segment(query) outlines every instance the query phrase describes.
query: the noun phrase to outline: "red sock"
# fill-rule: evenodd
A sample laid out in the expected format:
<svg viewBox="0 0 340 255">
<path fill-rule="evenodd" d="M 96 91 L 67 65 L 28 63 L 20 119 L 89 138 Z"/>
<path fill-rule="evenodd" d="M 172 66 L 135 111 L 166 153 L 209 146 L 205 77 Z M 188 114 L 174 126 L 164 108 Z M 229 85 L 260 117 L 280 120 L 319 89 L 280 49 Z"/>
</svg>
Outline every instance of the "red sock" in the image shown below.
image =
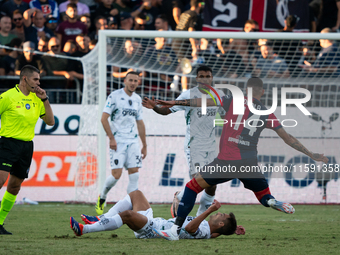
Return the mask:
<svg viewBox="0 0 340 255">
<path fill-rule="evenodd" d="M 197 193 L 197 194 L 201 192 L 203 189 L 197 182 L 195 178 L 194 178 L 186 184 L 186 188 L 187 187 Z"/>
</svg>

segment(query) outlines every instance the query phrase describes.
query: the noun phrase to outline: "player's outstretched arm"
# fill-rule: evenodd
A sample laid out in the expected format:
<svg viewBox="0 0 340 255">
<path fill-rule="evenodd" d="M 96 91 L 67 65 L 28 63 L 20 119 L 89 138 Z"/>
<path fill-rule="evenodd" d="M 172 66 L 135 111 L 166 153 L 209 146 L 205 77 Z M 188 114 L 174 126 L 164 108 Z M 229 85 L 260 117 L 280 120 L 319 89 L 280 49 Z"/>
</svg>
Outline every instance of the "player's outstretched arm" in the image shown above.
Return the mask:
<svg viewBox="0 0 340 255">
<path fill-rule="evenodd" d="M 147 108 L 149 109 L 153 109 L 156 113 L 163 115 L 167 115 L 173 112 L 168 108 L 164 108 L 158 107 L 153 96 L 152 99 L 150 99 L 146 97 L 145 96 L 142 102 L 142 105 Z"/>
<path fill-rule="evenodd" d="M 147 148 L 146 137 L 145 126 L 143 120 L 136 120 L 138 132 L 142 142 L 142 146 L 143 146 L 141 151 L 142 155 L 142 159 L 144 159 L 146 157 L 147 153 Z"/>
<path fill-rule="evenodd" d="M 185 228 L 185 230 L 189 233 L 193 234 L 198 230 L 199 226 L 203 220 L 207 217 L 213 212 L 218 210 L 221 206 L 221 204 L 216 200 L 214 200 L 214 202 L 207 210 L 197 217 L 192 220 Z"/>
<path fill-rule="evenodd" d="M 156 104 L 163 105 L 163 107 L 169 108 L 175 105 L 187 106 L 194 107 L 201 107 L 201 98 L 194 98 L 194 99 L 176 100 L 166 101 L 160 100 L 156 100 Z M 215 103 L 213 99 L 207 99 L 207 106 L 215 106 Z"/>
<path fill-rule="evenodd" d="M 284 140 L 284 142 L 296 150 L 301 152 L 303 153 L 311 158 L 316 161 L 321 161 L 325 163 L 328 163 L 328 158 L 324 156 L 324 154 L 315 153 L 310 151 L 303 145 L 296 138 L 285 131 L 284 128 L 280 128 L 274 131 Z"/>
</svg>

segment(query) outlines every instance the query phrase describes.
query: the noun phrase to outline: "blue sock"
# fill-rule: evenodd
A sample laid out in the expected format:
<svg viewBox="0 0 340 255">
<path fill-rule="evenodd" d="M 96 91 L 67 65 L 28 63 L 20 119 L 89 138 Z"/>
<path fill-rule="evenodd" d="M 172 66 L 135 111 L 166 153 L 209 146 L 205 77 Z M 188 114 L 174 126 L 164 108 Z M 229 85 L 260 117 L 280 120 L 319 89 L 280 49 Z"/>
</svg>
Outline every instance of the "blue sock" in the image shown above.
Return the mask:
<svg viewBox="0 0 340 255">
<path fill-rule="evenodd" d="M 266 207 L 269 207 L 268 203 L 267 205 L 267 200 L 272 199 L 276 199 L 270 194 L 266 194 L 268 195 L 265 195 L 261 198 L 260 203 Z"/>
<path fill-rule="evenodd" d="M 192 190 L 187 187 L 185 187 L 184 193 L 181 201 L 178 208 L 177 215 L 175 223 L 177 226 L 182 227 L 183 224 L 188 214 L 190 213 L 194 206 L 196 200 L 197 194 L 196 192 Z"/>
</svg>

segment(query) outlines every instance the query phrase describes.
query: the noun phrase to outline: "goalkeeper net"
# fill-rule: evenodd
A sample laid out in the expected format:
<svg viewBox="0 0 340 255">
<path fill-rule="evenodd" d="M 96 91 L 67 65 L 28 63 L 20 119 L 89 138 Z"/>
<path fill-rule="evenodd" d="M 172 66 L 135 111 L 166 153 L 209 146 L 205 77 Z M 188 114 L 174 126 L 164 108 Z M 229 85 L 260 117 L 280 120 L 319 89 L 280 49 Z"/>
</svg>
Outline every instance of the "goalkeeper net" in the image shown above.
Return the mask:
<svg viewBox="0 0 340 255">
<path fill-rule="evenodd" d="M 339 107 L 340 103 L 339 67 L 340 53 L 336 40 L 340 39 L 338 34 L 325 33 L 321 34 L 265 33 L 233 33 L 193 32 L 189 35 L 196 40 L 194 45 L 189 41 L 185 32 L 143 31 L 100 31 L 100 39 L 95 49 L 82 59 L 84 70 L 84 85 L 77 157 L 78 163 L 76 182 L 76 201 L 95 202 L 106 178 L 111 172 L 107 158 L 109 146 L 100 119 L 107 95 L 114 90 L 122 88 L 125 75 L 131 69 L 140 73 L 140 84 L 136 91 L 140 96 L 165 100 L 172 100 L 178 97 L 182 90 L 189 89 L 196 85 L 196 70 L 201 63 L 212 68 L 215 84 L 233 84 L 245 92 L 246 81 L 251 77 L 261 77 L 264 83 L 265 93 L 261 100 L 269 109 L 273 104 L 272 88 L 278 88 L 278 107 L 275 113 L 278 119 L 286 121 L 286 130 L 301 141 L 311 151 L 323 153 L 330 159 L 328 165 L 318 164 L 283 143 L 274 132 L 268 130 L 261 134 L 258 151 L 259 164 L 270 169 L 281 169 L 276 173 L 265 173 L 273 195 L 280 199 L 295 203 L 340 203 L 340 187 L 338 179 L 340 158 L 338 152 L 340 133 Z M 143 115 L 147 134 L 148 154 L 140 171 L 139 189 L 143 191 L 150 202 L 171 202 L 175 191 L 182 189 L 189 179 L 188 168 L 183 148 L 186 125 L 183 113 L 179 112 L 165 116 L 158 115 L 149 109 L 143 108 Z M 257 203 L 255 196 L 251 197 L 240 181 L 234 180 L 219 186 L 216 197 L 220 202 L 235 203 Z M 281 115 L 281 91 L 283 87 L 303 88 L 310 91 L 311 99 L 303 104 L 312 115 L 306 117 L 295 105 L 287 105 L 287 116 Z M 108 195 L 108 201 L 116 201 L 125 196 L 128 182 L 127 174 L 123 174 L 121 179 Z M 304 98 L 302 93 L 290 93 L 286 96 L 290 99 Z M 288 123 L 294 119 L 299 125 L 290 128 Z M 216 129 L 217 139 L 221 132 L 221 126 Z M 197 54 L 193 56 L 192 51 L 194 46 L 197 50 Z M 289 168 L 285 173 L 282 169 Z"/>
</svg>

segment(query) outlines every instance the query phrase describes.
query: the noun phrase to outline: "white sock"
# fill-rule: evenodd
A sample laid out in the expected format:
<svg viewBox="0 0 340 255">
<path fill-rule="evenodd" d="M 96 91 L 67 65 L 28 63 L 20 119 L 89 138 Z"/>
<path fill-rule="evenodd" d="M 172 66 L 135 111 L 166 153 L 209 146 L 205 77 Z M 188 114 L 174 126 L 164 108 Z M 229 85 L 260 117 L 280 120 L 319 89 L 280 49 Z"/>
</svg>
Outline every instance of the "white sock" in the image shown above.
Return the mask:
<svg viewBox="0 0 340 255">
<path fill-rule="evenodd" d="M 104 214 L 99 216 L 100 219 L 104 218 L 108 218 L 112 217 L 117 214 L 124 211 L 128 210 L 132 210 L 133 207 L 132 206 L 131 199 L 129 195 L 126 195 L 123 199 L 117 202 L 108 212 Z"/>
<path fill-rule="evenodd" d="M 103 218 L 99 221 L 93 224 L 89 225 L 84 225 L 83 232 L 83 234 L 94 232 L 104 231 L 113 230 L 120 228 L 123 224 L 123 222 L 119 214 L 109 218 Z"/>
<path fill-rule="evenodd" d="M 200 200 L 200 203 L 196 216 L 198 216 L 208 209 L 213 202 L 215 197 L 215 196 L 208 195 L 205 190 L 204 190 Z"/>
<path fill-rule="evenodd" d="M 182 190 L 177 194 L 177 198 L 181 201 L 182 198 L 184 194 L 184 189 Z"/>
<path fill-rule="evenodd" d="M 139 176 L 139 172 L 135 172 L 137 173 L 130 174 L 129 177 L 129 183 L 127 188 L 127 192 L 128 194 L 132 192 L 133 191 L 138 190 L 138 184 Z"/>
<path fill-rule="evenodd" d="M 100 195 L 101 200 L 102 199 L 105 199 L 106 201 L 107 194 L 114 185 L 115 187 L 115 185 L 119 179 L 114 179 L 116 178 L 111 175 L 110 175 L 106 180 L 102 191 Z"/>
</svg>

